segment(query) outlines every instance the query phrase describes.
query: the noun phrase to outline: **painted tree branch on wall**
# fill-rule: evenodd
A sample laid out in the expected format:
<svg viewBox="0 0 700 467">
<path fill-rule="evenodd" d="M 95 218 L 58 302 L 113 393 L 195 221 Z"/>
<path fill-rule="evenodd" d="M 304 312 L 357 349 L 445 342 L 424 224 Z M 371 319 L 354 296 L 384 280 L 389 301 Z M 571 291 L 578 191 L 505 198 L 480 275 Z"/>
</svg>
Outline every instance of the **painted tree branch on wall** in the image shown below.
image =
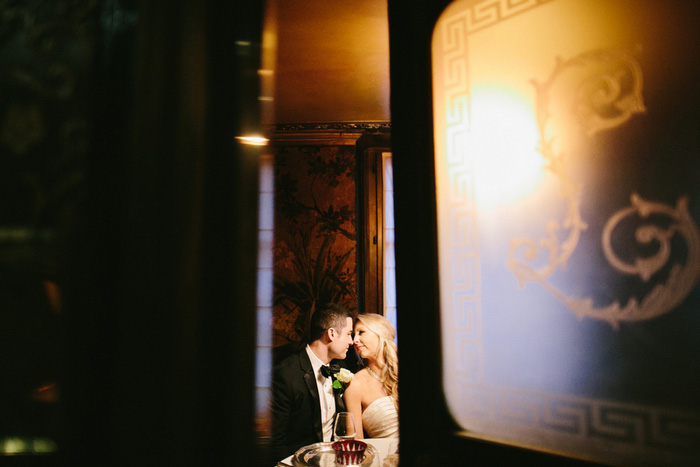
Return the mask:
<svg viewBox="0 0 700 467">
<path fill-rule="evenodd" d="M 274 345 L 301 344 L 308 333 L 310 320 L 316 308 L 327 303 L 339 303 L 355 310 L 357 300 L 355 267 L 356 263 L 355 202 L 355 164 L 353 148 L 345 146 L 283 146 L 277 148 L 275 160 L 275 215 L 274 326 L 275 334 Z"/>
</svg>

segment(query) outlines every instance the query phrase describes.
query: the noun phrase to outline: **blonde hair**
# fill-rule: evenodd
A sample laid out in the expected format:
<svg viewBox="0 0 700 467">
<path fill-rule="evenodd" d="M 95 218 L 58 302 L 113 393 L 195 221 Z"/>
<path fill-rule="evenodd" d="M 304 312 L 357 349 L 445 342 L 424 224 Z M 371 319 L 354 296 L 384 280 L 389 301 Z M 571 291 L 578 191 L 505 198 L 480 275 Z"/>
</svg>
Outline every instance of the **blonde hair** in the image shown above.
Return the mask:
<svg viewBox="0 0 700 467">
<path fill-rule="evenodd" d="M 394 341 L 396 333 L 389 320 L 380 315 L 374 313 L 358 314 L 357 320 L 373 333 L 379 337 L 379 345 L 377 351 L 377 357 L 381 354 L 384 360 L 385 365 L 380 376 L 383 382 L 384 389 L 388 395 L 393 397 L 398 408 L 398 360 L 397 347 Z"/>
</svg>

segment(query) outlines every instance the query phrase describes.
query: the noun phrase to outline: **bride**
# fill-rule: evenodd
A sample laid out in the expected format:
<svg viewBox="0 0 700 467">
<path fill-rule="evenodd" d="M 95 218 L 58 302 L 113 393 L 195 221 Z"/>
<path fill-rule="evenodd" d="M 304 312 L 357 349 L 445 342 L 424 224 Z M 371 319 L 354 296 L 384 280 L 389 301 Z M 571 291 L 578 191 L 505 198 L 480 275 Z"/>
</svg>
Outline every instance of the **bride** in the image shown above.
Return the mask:
<svg viewBox="0 0 700 467">
<path fill-rule="evenodd" d="M 375 438 L 398 437 L 398 365 L 397 348 L 394 342 L 395 330 L 387 319 L 378 314 L 370 313 L 358 315 L 354 330 L 354 346 L 366 365 L 363 369 L 358 371 L 344 393 L 347 410 L 353 414 L 357 427 L 357 438 Z"/>
</svg>

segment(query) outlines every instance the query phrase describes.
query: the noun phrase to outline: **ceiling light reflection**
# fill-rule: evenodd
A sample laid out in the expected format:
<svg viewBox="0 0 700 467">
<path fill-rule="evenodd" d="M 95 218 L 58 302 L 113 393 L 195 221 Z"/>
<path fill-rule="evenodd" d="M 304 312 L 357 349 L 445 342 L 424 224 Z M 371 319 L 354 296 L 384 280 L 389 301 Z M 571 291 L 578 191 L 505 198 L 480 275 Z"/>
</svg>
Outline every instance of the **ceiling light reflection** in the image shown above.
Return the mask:
<svg viewBox="0 0 700 467">
<path fill-rule="evenodd" d="M 257 146 L 265 146 L 270 140 L 262 136 L 254 135 L 250 135 L 248 136 L 238 136 L 235 138 L 243 144 Z"/>
</svg>

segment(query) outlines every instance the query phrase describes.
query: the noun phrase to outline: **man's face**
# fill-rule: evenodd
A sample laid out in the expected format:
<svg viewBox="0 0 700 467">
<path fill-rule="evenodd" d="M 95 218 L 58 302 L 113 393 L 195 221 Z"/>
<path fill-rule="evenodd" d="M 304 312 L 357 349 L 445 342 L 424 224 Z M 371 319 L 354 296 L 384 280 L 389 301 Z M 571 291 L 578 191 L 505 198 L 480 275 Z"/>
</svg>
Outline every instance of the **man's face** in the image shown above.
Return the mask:
<svg viewBox="0 0 700 467">
<path fill-rule="evenodd" d="M 331 327 L 332 334 L 334 337 L 329 347 L 329 355 L 331 359 L 345 359 L 348 349 L 353 343 L 352 337 L 353 327 L 352 319 L 348 317 L 346 319 L 346 325 L 340 330 Z"/>
</svg>

